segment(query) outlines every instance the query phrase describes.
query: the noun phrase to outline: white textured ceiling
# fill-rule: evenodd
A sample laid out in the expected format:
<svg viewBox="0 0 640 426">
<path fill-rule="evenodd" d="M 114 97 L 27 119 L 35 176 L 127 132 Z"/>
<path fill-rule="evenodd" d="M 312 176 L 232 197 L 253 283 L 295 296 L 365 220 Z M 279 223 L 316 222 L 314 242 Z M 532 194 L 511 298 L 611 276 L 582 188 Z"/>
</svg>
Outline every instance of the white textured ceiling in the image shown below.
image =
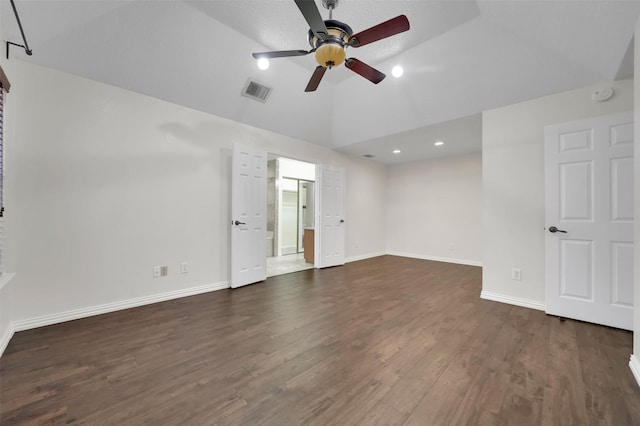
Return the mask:
<svg viewBox="0 0 640 426">
<path fill-rule="evenodd" d="M 478 113 L 487 109 L 630 75 L 629 46 L 640 10 L 640 1 L 479 0 L 475 1 L 342 0 L 332 16 L 349 24 L 357 32 L 400 14 L 407 14 L 412 30 L 347 53 L 385 72 L 389 76 L 376 86 L 341 66 L 328 72 L 316 93 L 303 92 L 315 66 L 313 56 L 274 59 L 267 71 L 258 71 L 250 53 L 267 50 L 308 49 L 306 38 L 308 27 L 293 0 L 174 1 L 130 0 L 15 0 L 33 53 L 31 58 L 12 46 L 12 56 L 138 92 L 268 130 L 360 155 L 367 142 L 373 150 L 393 149 L 394 145 L 419 143 L 436 131 L 457 140 L 478 122 Z M 265 105 L 239 95 L 249 77 L 274 88 Z M 10 41 L 21 42 L 9 2 L 3 1 L 0 6 L 4 36 Z M 460 153 L 480 150 L 480 133 L 456 147 L 448 146 L 452 152 Z M 406 74 L 398 80 L 389 75 L 394 64 L 403 64 Z M 400 161 L 398 156 L 381 156 L 380 161 L 392 163 Z M 443 149 L 430 154 L 423 149 L 425 158 L 443 153 Z M 329 16 L 317 0 L 324 18 Z"/>
<path fill-rule="evenodd" d="M 480 151 L 482 142 L 482 115 L 478 113 L 470 116 L 439 123 L 426 127 L 406 131 L 395 134 L 391 137 L 383 137 L 347 145 L 337 149 L 358 156 L 373 155 L 372 160 L 388 164 L 397 164 L 471 153 Z M 435 142 L 444 142 L 436 147 Z M 397 149 L 400 153 L 393 153 Z"/>
</svg>

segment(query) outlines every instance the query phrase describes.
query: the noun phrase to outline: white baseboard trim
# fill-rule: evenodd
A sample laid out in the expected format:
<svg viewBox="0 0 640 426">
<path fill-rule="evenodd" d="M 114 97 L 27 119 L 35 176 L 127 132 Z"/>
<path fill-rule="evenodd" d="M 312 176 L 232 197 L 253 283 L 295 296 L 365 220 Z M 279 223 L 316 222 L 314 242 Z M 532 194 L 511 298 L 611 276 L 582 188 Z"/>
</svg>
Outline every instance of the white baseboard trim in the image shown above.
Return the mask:
<svg viewBox="0 0 640 426">
<path fill-rule="evenodd" d="M 630 357 L 629 365 L 632 372 L 638 384 L 639 387 L 640 385 L 640 361 L 638 357 L 636 355 L 632 354 Z"/>
<path fill-rule="evenodd" d="M 10 323 L 2 336 L 1 335 L 0 342 L 0 357 L 4 352 L 15 332 L 14 328 L 12 323 Z"/>
<path fill-rule="evenodd" d="M 523 307 L 542 311 L 546 311 L 546 305 L 542 302 L 516 297 L 495 293 L 489 292 L 482 290 L 480 296 L 482 299 L 504 303 Z"/>
<path fill-rule="evenodd" d="M 481 261 L 459 259 L 427 255 L 392 251 L 387 250 L 385 254 L 389 255 L 412 258 L 426 260 L 436 261 L 450 263 L 481 267 L 483 266 Z"/>
<path fill-rule="evenodd" d="M 350 257 L 345 259 L 345 263 L 348 263 L 367 259 L 386 255 L 387 253 L 383 251 L 384 252 L 378 252 L 361 255 L 355 256 Z"/>
<path fill-rule="evenodd" d="M 15 321 L 11 322 L 7 330 L 0 341 L 0 355 L 3 353 L 11 338 L 15 332 L 51 325 L 64 322 L 112 312 L 146 305 L 200 294 L 229 288 L 229 282 L 221 282 L 162 293 L 116 302 L 84 308 L 27 319 Z"/>
<path fill-rule="evenodd" d="M 296 254 L 297 252 L 297 246 L 283 246 L 281 249 L 281 254 L 284 255 Z"/>
</svg>

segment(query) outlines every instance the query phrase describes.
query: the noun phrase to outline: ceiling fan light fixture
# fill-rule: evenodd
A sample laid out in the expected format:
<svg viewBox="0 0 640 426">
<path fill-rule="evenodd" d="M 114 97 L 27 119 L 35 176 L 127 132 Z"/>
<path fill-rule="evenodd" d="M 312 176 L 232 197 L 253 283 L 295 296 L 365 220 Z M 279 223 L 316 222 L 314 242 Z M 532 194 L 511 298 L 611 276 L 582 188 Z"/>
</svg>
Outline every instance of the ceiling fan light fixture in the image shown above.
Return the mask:
<svg viewBox="0 0 640 426">
<path fill-rule="evenodd" d="M 315 53 L 315 58 L 318 64 L 326 68 L 331 68 L 339 65 L 343 63 L 345 59 L 346 55 L 345 48 L 339 45 L 331 43 L 327 43 L 322 45 L 318 47 Z"/>
<path fill-rule="evenodd" d="M 403 75 L 404 71 L 403 67 L 398 65 L 396 66 L 394 66 L 392 70 L 392 75 L 397 78 L 401 77 Z"/>
<path fill-rule="evenodd" d="M 326 70 L 344 63 L 345 67 L 375 84 L 379 83 L 385 78 L 385 74 L 354 57 L 346 58 L 346 47 L 358 48 L 395 35 L 410 29 L 409 21 L 405 15 L 401 15 L 354 34 L 352 28 L 345 23 L 333 19 L 332 12 L 337 6 L 340 0 L 322 0 L 323 6 L 329 10 L 329 20 L 323 20 L 315 0 L 293 0 L 309 26 L 308 39 L 311 50 L 287 50 L 253 53 L 252 56 L 257 59 L 264 57 L 269 58 L 292 57 L 304 56 L 314 52 L 318 65 L 315 69 L 306 87 L 304 92 L 312 92 L 317 89 Z"/>
<path fill-rule="evenodd" d="M 346 57 L 346 48 L 349 37 L 354 33 L 350 26 L 342 22 L 335 20 L 326 20 L 324 22 L 327 28 L 328 35 L 322 40 L 317 37 L 310 29 L 309 34 L 309 43 L 315 51 L 315 58 L 318 64 L 326 68 L 331 68 L 339 65 L 343 63 Z"/>
</svg>

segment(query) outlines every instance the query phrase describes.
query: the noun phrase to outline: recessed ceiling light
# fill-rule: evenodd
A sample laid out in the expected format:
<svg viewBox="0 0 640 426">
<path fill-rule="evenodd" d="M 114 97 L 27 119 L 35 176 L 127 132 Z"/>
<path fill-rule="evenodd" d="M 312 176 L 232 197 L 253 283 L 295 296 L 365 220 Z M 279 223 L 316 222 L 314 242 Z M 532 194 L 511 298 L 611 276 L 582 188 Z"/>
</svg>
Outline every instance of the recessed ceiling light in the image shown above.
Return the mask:
<svg viewBox="0 0 640 426">
<path fill-rule="evenodd" d="M 436 146 L 440 146 L 444 145 L 444 142 L 442 141 L 438 141 L 433 144 Z"/>
<path fill-rule="evenodd" d="M 394 155 L 395 154 L 397 154 L 401 153 L 401 151 L 397 149 L 395 150 L 393 150 Z"/>
<path fill-rule="evenodd" d="M 392 70 L 392 75 L 397 78 L 401 77 L 402 76 L 404 71 L 402 66 L 394 66 Z"/>
<path fill-rule="evenodd" d="M 258 58 L 257 64 L 258 68 L 262 70 L 265 70 L 269 68 L 269 62 L 267 58 L 260 58 L 259 60 Z"/>
</svg>

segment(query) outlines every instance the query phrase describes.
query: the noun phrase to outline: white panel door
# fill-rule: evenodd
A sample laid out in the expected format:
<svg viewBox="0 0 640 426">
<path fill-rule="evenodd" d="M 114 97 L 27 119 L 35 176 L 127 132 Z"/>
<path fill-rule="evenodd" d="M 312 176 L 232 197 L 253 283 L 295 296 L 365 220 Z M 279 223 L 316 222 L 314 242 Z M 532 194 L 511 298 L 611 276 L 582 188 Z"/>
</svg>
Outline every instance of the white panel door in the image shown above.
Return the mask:
<svg viewBox="0 0 640 426">
<path fill-rule="evenodd" d="M 261 281 L 266 280 L 266 229 L 267 221 L 266 214 L 267 202 L 266 198 L 267 182 L 267 153 L 263 151 L 236 144 L 234 144 L 232 164 L 231 257 L 231 287 L 234 288 Z"/>
<path fill-rule="evenodd" d="M 633 330 L 633 229 L 634 225 L 633 208 L 634 199 L 633 180 L 633 113 L 627 112 L 545 127 L 546 267 L 546 313 L 629 330 Z"/>
<path fill-rule="evenodd" d="M 345 226 L 344 213 L 345 173 L 343 168 L 325 165 L 321 165 L 319 172 L 320 189 L 319 193 L 320 215 L 318 227 L 320 233 L 318 241 L 320 246 L 316 251 L 316 260 L 321 268 L 342 265 L 345 263 Z M 317 258 L 319 252 L 320 259 Z"/>
</svg>

